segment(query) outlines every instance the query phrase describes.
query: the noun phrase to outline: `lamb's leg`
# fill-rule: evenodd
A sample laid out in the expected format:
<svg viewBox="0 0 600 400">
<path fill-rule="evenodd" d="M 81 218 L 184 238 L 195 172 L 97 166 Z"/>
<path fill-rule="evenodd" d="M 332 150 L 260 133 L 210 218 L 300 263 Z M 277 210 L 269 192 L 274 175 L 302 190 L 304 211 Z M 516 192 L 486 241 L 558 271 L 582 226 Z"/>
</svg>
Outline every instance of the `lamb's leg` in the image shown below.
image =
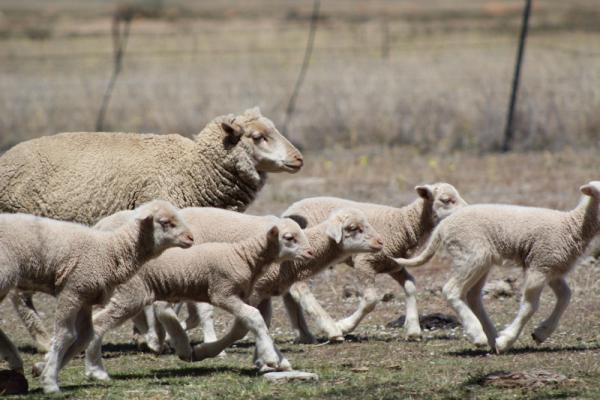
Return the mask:
<svg viewBox="0 0 600 400">
<path fill-rule="evenodd" d="M 85 350 L 90 341 L 92 340 L 94 332 L 92 322 L 92 312 L 91 307 L 83 307 L 78 313 L 76 321 L 76 339 L 66 352 L 62 360 L 60 370 L 74 357 L 78 355 Z"/>
<path fill-rule="evenodd" d="M 24 375 L 23 368 L 23 362 L 16 347 L 4 332 L 0 328 L 0 355 L 3 359 L 7 361 L 9 368 L 18 372 Z M 6 289 L 0 296 L 0 304 L 6 296 Z"/>
<path fill-rule="evenodd" d="M 556 300 L 555 306 L 550 316 L 535 329 L 532 336 L 536 343 L 540 344 L 548 338 L 554 331 L 557 328 L 559 321 L 567 307 L 570 301 L 571 295 L 571 291 L 566 281 L 563 277 L 550 280 L 549 285 L 555 294 Z"/>
<path fill-rule="evenodd" d="M 351 315 L 337 322 L 337 326 L 341 329 L 344 334 L 348 333 L 354 330 L 358 325 L 375 307 L 381 298 L 375 285 L 375 281 L 376 269 L 372 267 L 369 261 L 356 257 L 355 260 L 355 268 L 360 284 L 363 286 L 361 291 L 362 293 L 357 310 Z"/>
<path fill-rule="evenodd" d="M 463 326 L 464 331 L 470 339 L 477 347 L 487 346 L 487 337 L 484 332 L 481 323 L 475 314 L 465 302 L 464 298 L 469 290 L 483 274 L 474 274 L 474 271 L 465 269 L 466 273 L 455 273 L 443 287 L 442 292 L 444 297 L 459 317 Z M 456 272 L 460 268 L 455 268 Z"/>
<path fill-rule="evenodd" d="M 290 287 L 289 292 L 296 302 L 300 304 L 303 311 L 313 318 L 319 329 L 326 333 L 329 341 L 336 342 L 344 341 L 344 337 L 343 333 L 331 316 L 326 312 L 314 296 L 306 282 L 296 282 Z M 312 336 L 306 327 L 307 331 L 303 336 Z M 296 339 L 301 342 L 304 337 L 301 337 Z"/>
<path fill-rule="evenodd" d="M 487 337 L 488 343 L 491 348 L 495 350 L 495 341 L 497 336 L 497 332 L 495 326 L 489 317 L 484 307 L 482 300 L 482 290 L 486 282 L 487 276 L 489 274 L 485 274 L 467 293 L 466 298 L 468 305 L 479 320 Z"/>
<path fill-rule="evenodd" d="M 257 365 L 258 369 L 271 368 L 279 369 L 279 359 L 272 340 L 269 334 L 268 329 L 258 309 L 243 302 L 239 297 L 233 296 L 229 296 L 224 298 L 213 298 L 213 305 L 220 307 L 234 315 L 238 319 L 255 335 L 256 341 L 256 347 L 258 358 L 265 363 L 262 365 Z"/>
<path fill-rule="evenodd" d="M 189 339 L 185 331 L 180 324 L 175 311 L 171 308 L 169 303 L 162 301 L 158 301 L 154 303 L 157 320 L 165 327 L 165 328 L 168 333 L 170 342 L 173 346 L 179 358 L 184 361 L 192 361 L 192 350 Z"/>
<path fill-rule="evenodd" d="M 417 307 L 416 290 L 414 277 L 405 269 L 389 274 L 389 275 L 398 282 L 403 289 L 405 294 L 406 310 L 406 314 L 404 326 L 406 332 L 405 335 L 408 340 L 416 340 L 421 338 L 422 334 L 419 321 L 419 316 Z"/>
<path fill-rule="evenodd" d="M 202 321 L 201 315 L 202 313 L 201 309 L 201 304 L 207 304 L 205 303 L 187 302 L 185 303 L 187 310 L 188 314 L 186 320 L 181 324 L 185 330 L 190 330 L 200 325 Z M 214 334 L 214 328 L 213 331 Z"/>
<path fill-rule="evenodd" d="M 28 332 L 34 340 L 39 350 L 43 352 L 48 352 L 51 344 L 51 337 L 48 333 L 41 318 L 35 309 L 32 298 L 34 293 L 21 291 L 14 289 L 9 296 L 14 307 L 19 317 L 25 326 Z"/>
<path fill-rule="evenodd" d="M 109 331 L 119 326 L 129 319 L 133 317 L 143 309 L 144 304 L 136 301 L 128 301 L 125 298 L 121 300 L 111 299 L 105 308 L 96 313 L 93 317 L 93 338 L 86 349 L 85 362 L 86 376 L 91 379 L 104 380 L 110 380 L 109 376 L 104 367 L 102 361 L 102 353 L 101 349 L 103 336 Z M 131 298 L 144 298 L 134 296 Z"/>
<path fill-rule="evenodd" d="M 248 330 L 246 326 L 241 320 L 235 319 L 234 323 L 230 331 L 221 338 L 211 342 L 205 342 L 193 348 L 193 361 L 200 361 L 206 358 L 210 358 L 215 357 L 222 353 L 225 349 L 244 337 L 247 334 Z"/>
<path fill-rule="evenodd" d="M 262 301 L 257 307 L 261 314 L 266 324 L 267 328 L 270 328 L 272 316 L 272 306 L 271 297 Z M 292 367 L 290 363 L 283 355 L 274 343 L 274 347 L 278 355 L 279 359 L 279 370 L 292 370 Z M 260 359 L 257 353 L 257 346 L 255 349 L 253 361 L 255 365 L 265 365 L 264 361 Z"/>
<path fill-rule="evenodd" d="M 524 287 L 520 308 L 516 317 L 510 325 L 500 332 L 496 340 L 496 351 L 500 353 L 508 350 L 517 339 L 524 326 L 539 307 L 539 301 L 541 293 L 547 281 L 544 273 L 531 267 L 526 272 Z"/>
<path fill-rule="evenodd" d="M 153 305 L 147 305 L 143 310 L 148 328 L 148 329 L 145 335 L 146 344 L 150 350 L 157 354 L 161 354 L 164 350 L 165 335 L 165 331 L 163 326 L 156 318 L 154 307 Z"/>
<path fill-rule="evenodd" d="M 305 319 L 300 305 L 289 292 L 282 296 L 289 320 L 296 335 L 294 342 L 299 343 L 312 344 L 317 343 L 317 340 L 311 332 Z"/>
<path fill-rule="evenodd" d="M 46 357 L 46 362 L 41 377 L 42 386 L 45 393 L 51 393 L 60 391 L 58 384 L 58 376 L 62 363 L 63 358 L 71 345 L 75 342 L 77 333 L 76 330 L 76 322 L 79 309 L 78 305 L 73 301 L 66 299 L 60 299 L 56 308 L 56 313 L 55 330 L 51 348 Z"/>
</svg>

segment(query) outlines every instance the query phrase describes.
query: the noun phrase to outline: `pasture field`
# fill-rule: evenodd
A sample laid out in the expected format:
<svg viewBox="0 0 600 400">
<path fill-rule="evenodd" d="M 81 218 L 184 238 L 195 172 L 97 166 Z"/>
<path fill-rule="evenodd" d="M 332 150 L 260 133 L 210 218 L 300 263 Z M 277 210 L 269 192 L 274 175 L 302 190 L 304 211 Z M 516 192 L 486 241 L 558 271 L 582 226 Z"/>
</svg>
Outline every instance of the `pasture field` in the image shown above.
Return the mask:
<svg viewBox="0 0 600 400">
<path fill-rule="evenodd" d="M 111 383 L 93 383 L 84 378 L 82 358 L 75 359 L 61 374 L 63 393 L 56 398 L 141 399 L 181 399 L 242 398 L 247 399 L 348 398 L 383 399 L 406 398 L 489 398 L 598 398 L 600 394 L 600 313 L 600 264 L 579 267 L 569 278 L 573 291 L 573 300 L 556 333 L 543 345 L 535 346 L 529 335 L 535 325 L 550 312 L 554 300 L 547 289 L 544 293 L 540 309 L 510 353 L 499 356 L 475 349 L 463 336 L 460 328 L 429 331 L 422 342 L 406 342 L 401 328 L 389 328 L 385 325 L 403 314 L 404 298 L 399 287 L 384 275 L 377 277 L 381 293 L 392 300 L 378 304 L 376 309 L 343 344 L 294 345 L 281 300 L 275 299 L 272 334 L 295 368 L 318 373 L 321 380 L 317 383 L 268 384 L 251 369 L 252 338 L 247 338 L 228 351 L 227 358 L 189 364 L 181 361 L 171 354 L 156 356 L 138 350 L 132 340 L 130 323 L 107 336 L 104 348 L 107 368 L 114 378 Z M 454 183 L 468 202 L 497 202 L 547 206 L 565 209 L 573 207 L 579 199 L 578 186 L 598 174 L 599 163 L 596 152 L 522 153 L 478 157 L 461 153 L 441 157 L 421 154 L 417 150 L 370 147 L 335 149 L 306 154 L 306 168 L 298 174 L 274 176 L 249 211 L 255 213 L 280 212 L 293 201 L 306 196 L 327 194 L 400 205 L 410 202 L 415 196 L 412 187 L 417 183 L 443 180 Z M 358 286 L 350 268 L 340 265 L 312 282 L 317 296 L 336 318 L 349 314 L 357 305 L 356 296 L 344 297 L 344 292 L 352 293 Z M 419 305 L 422 316 L 434 313 L 452 314 L 439 292 L 448 275 L 448 269 L 440 259 L 414 271 L 419 291 Z M 507 387 L 484 384 L 484 376 L 495 371 L 518 372 L 538 369 L 565 376 L 564 382 L 543 384 L 504 382 Z M 0 305 L 3 329 L 19 344 L 28 367 L 42 357 L 31 346 L 31 342 L 7 301 Z M 494 321 L 501 327 L 514 317 L 518 304 L 518 292 L 512 297 L 485 299 Z M 46 295 L 37 295 L 37 302 L 49 324 L 54 300 Z M 513 277 L 520 283 L 521 273 L 515 269 L 497 269 L 490 279 Z M 216 312 L 217 330 L 222 334 L 232 320 L 221 312 Z M 29 399 L 41 396 L 38 380 L 28 373 L 32 392 Z M 201 341 L 201 332 L 193 331 L 194 341 Z"/>
</svg>

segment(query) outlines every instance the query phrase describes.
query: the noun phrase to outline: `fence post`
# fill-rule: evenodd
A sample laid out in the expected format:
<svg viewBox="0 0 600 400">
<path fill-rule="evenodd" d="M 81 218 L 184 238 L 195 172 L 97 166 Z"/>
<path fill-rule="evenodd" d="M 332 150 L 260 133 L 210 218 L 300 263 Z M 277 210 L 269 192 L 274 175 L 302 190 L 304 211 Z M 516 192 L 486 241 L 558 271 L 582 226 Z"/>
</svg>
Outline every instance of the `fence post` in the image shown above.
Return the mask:
<svg viewBox="0 0 600 400">
<path fill-rule="evenodd" d="M 528 28 L 528 24 L 531 8 L 531 4 L 532 0 L 526 0 L 524 9 L 517 56 L 512 83 L 512 87 L 504 134 L 504 141 L 502 145 L 502 152 L 506 152 L 510 151 L 512 147 L 514 110 L 516 105 L 517 95 L 519 85 L 521 68 Z"/>
</svg>

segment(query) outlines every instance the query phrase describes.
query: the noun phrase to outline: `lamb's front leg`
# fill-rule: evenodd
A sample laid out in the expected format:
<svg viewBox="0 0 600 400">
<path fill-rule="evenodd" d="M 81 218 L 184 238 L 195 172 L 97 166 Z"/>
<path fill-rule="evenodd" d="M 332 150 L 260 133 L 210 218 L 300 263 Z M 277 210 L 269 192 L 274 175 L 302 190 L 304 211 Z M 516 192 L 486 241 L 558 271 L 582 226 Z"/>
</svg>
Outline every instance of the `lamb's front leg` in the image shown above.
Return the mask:
<svg viewBox="0 0 600 400">
<path fill-rule="evenodd" d="M 144 313 L 148 329 L 145 335 L 146 344 L 150 350 L 157 354 L 161 354 L 164 350 L 165 332 L 164 328 L 161 323 L 157 319 L 153 304 L 144 307 Z"/>
<path fill-rule="evenodd" d="M 244 324 L 246 328 L 254 334 L 256 339 L 256 349 L 258 357 L 264 362 L 264 365 L 256 365 L 260 370 L 265 366 L 269 368 L 279 369 L 279 357 L 274 347 L 273 341 L 269 335 L 268 329 L 258 309 L 251 306 L 245 303 L 238 297 L 233 295 L 223 298 L 219 298 L 213 299 L 213 304 L 224 309 L 232 314 Z"/>
<path fill-rule="evenodd" d="M 381 298 L 377 289 L 375 286 L 375 279 L 376 271 L 369 262 L 358 257 L 355 258 L 355 270 L 361 285 L 363 285 L 361 292 L 362 292 L 357 310 L 350 316 L 338 321 L 337 326 L 341 329 L 344 334 L 348 333 L 354 330 L 358 325 L 375 307 Z"/>
<path fill-rule="evenodd" d="M 570 301 L 571 295 L 571 291 L 566 281 L 563 277 L 562 277 L 549 281 L 549 285 L 555 294 L 556 300 L 555 306 L 550 316 L 535 329 L 532 336 L 536 343 L 540 344 L 548 338 L 556 329 L 560 320 Z"/>
<path fill-rule="evenodd" d="M 335 321 L 322 307 L 311 291 L 306 282 L 296 282 L 290 287 L 289 292 L 290 296 L 301 306 L 302 310 L 314 319 L 319 329 L 323 331 L 331 342 L 340 342 L 344 340 L 344 336 L 342 331 L 338 326 Z M 296 340 L 301 343 L 309 343 L 312 335 L 306 324 L 302 324 L 297 327 L 302 328 L 306 331 L 301 331 L 301 335 Z"/>
<path fill-rule="evenodd" d="M 502 331 L 499 334 L 496 340 L 496 351 L 500 353 L 508 350 L 517 339 L 524 326 L 538 309 L 540 296 L 543 289 L 546 283 L 546 275 L 532 267 L 530 267 L 526 274 L 523 293 L 519 310 L 513 322 Z"/>
<path fill-rule="evenodd" d="M 207 358 L 218 357 L 225 349 L 244 337 L 247 333 L 248 329 L 244 323 L 236 318 L 232 327 L 228 333 L 223 336 L 223 337 L 212 342 L 207 342 L 194 346 L 193 351 L 193 361 L 200 361 Z"/>
<path fill-rule="evenodd" d="M 304 317 L 302 308 L 293 296 L 287 291 L 282 297 L 284 304 L 291 326 L 294 331 L 296 336 L 294 340 L 295 343 L 313 344 L 317 343 L 316 337 L 312 334 Z"/>
<path fill-rule="evenodd" d="M 260 302 L 257 307 L 261 314 L 268 328 L 270 328 L 272 316 L 272 306 L 271 297 Z M 290 363 L 283 355 L 276 345 L 274 343 L 274 347 L 279 357 L 279 370 L 289 371 L 293 369 Z M 264 361 L 260 359 L 257 353 L 257 348 L 255 348 L 254 356 L 253 361 L 255 365 L 265 365 Z"/>
<path fill-rule="evenodd" d="M 62 363 L 63 358 L 69 348 L 76 341 L 76 322 L 79 309 L 76 305 L 69 301 L 62 301 L 59 298 L 59 302 L 56 308 L 56 318 L 54 336 L 52 340 L 51 348 L 46 357 L 46 363 L 41 375 L 41 380 L 44 392 L 47 393 L 59 392 L 58 380 L 58 376 Z"/>
<path fill-rule="evenodd" d="M 165 328 L 169 336 L 169 340 L 175 349 L 175 351 L 179 358 L 184 361 L 192 361 L 192 349 L 187 334 L 179 322 L 177 315 L 168 302 L 161 301 L 154 302 L 154 307 L 157 319 Z"/>
<path fill-rule="evenodd" d="M 404 327 L 406 332 L 405 335 L 408 340 L 417 340 L 422 337 L 422 333 L 419 320 L 419 316 L 417 307 L 416 290 L 414 277 L 405 269 L 402 270 L 389 274 L 392 278 L 398 282 L 403 289 L 405 294 L 406 312 Z"/>
</svg>

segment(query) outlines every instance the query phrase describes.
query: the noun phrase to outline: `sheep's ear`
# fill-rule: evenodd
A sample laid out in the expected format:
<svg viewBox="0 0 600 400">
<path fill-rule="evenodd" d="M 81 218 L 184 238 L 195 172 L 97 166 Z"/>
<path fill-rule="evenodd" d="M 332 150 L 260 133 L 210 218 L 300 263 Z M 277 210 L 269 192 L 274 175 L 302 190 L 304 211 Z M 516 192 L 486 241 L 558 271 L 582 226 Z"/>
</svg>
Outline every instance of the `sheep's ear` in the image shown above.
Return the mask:
<svg viewBox="0 0 600 400">
<path fill-rule="evenodd" d="M 337 221 L 334 224 L 331 220 L 328 224 L 326 231 L 326 234 L 330 237 L 337 243 L 341 243 L 343 235 L 342 229 L 342 225 L 341 223 Z"/>
<path fill-rule="evenodd" d="M 243 135 L 243 130 L 241 126 L 232 121 L 233 122 L 221 122 L 221 126 L 223 130 L 227 135 L 227 141 L 232 145 L 237 144 Z"/>
<path fill-rule="evenodd" d="M 432 189 L 430 185 L 420 185 L 415 187 L 415 189 L 418 195 L 422 198 L 426 200 L 433 200 L 433 193 Z"/>
<path fill-rule="evenodd" d="M 151 210 L 146 209 L 144 210 L 140 210 L 136 213 L 135 218 L 135 220 L 141 223 L 145 223 L 153 221 L 154 216 Z"/>
<path fill-rule="evenodd" d="M 597 188 L 590 184 L 587 184 L 580 187 L 580 191 L 585 195 L 592 197 L 600 195 L 599 194 Z"/>
<path fill-rule="evenodd" d="M 276 225 L 272 227 L 268 230 L 267 236 L 270 240 L 274 240 L 278 239 L 279 233 L 279 229 Z"/>
</svg>

